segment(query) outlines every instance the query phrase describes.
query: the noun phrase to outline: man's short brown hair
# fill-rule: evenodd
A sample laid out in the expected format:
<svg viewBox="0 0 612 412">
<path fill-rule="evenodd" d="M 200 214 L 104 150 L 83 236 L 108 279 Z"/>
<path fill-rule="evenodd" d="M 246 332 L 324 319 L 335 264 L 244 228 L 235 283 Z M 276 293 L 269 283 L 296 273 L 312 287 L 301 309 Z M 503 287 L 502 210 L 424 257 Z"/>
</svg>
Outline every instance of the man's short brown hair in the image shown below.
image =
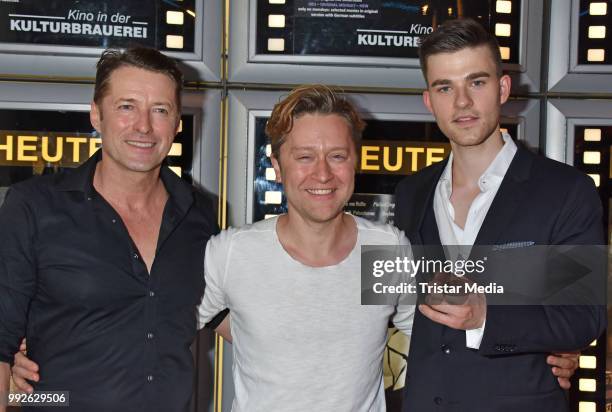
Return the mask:
<svg viewBox="0 0 612 412">
<path fill-rule="evenodd" d="M 355 108 L 348 100 L 337 93 L 329 87 L 322 85 L 306 85 L 295 88 L 281 101 L 274 106 L 271 116 L 266 125 L 265 132 L 271 141 L 272 153 L 277 160 L 279 160 L 280 148 L 293 128 L 293 122 L 297 119 L 306 114 L 337 115 L 345 119 L 350 128 L 354 144 L 360 139 L 365 125 Z"/>
<path fill-rule="evenodd" d="M 422 39 L 419 49 L 419 56 L 422 72 L 427 82 L 427 60 L 429 56 L 442 53 L 453 53 L 468 48 L 473 48 L 481 46 L 486 46 L 489 50 L 496 66 L 498 78 L 502 76 L 502 65 L 499 45 L 496 38 L 479 23 L 471 18 L 462 18 L 446 21 L 439 26 L 430 34 Z"/>
<path fill-rule="evenodd" d="M 124 50 L 108 49 L 103 52 L 97 64 L 97 68 L 93 99 L 96 104 L 100 105 L 101 101 L 108 91 L 108 85 L 111 74 L 119 68 L 129 66 L 167 75 L 175 83 L 175 94 L 178 113 L 180 114 L 181 110 L 181 94 L 183 82 L 183 76 L 175 60 L 154 49 L 145 47 L 135 47 Z"/>
</svg>

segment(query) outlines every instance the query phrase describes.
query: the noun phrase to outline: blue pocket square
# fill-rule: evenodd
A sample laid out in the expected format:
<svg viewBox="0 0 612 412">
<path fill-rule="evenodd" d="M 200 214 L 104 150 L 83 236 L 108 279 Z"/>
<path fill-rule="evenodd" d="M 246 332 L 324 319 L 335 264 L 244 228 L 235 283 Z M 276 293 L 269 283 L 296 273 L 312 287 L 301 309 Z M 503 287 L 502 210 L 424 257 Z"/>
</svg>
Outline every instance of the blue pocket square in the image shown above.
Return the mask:
<svg viewBox="0 0 612 412">
<path fill-rule="evenodd" d="M 536 243 L 533 241 L 518 241 L 516 242 L 511 242 L 498 245 L 494 245 L 492 249 L 494 251 L 498 251 L 512 249 L 522 248 L 532 246 Z"/>
</svg>

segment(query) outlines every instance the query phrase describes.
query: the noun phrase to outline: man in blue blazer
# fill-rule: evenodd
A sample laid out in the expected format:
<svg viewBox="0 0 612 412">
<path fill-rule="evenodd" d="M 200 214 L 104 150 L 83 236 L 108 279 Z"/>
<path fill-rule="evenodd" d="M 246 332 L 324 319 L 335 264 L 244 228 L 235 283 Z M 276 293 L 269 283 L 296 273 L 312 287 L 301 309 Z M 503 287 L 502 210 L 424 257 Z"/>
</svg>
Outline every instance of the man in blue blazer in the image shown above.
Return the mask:
<svg viewBox="0 0 612 412">
<path fill-rule="evenodd" d="M 502 73 L 499 47 L 494 37 L 472 19 L 461 19 L 446 22 L 424 40 L 420 48 L 421 65 L 427 84 L 423 96 L 425 104 L 435 117 L 437 124 L 450 141 L 452 152 L 448 159 L 405 178 L 396 189 L 396 225 L 406 233 L 413 244 L 502 245 L 604 244 L 601 204 L 592 180 L 574 168 L 531 153 L 500 132 L 499 124 L 500 108 L 510 94 L 510 78 Z M 481 296 L 472 295 L 465 304 L 420 304 L 416 316 L 410 350 L 403 411 L 442 411 L 497 412 L 534 410 L 556 412 L 568 410 L 568 401 L 545 361 L 551 352 L 583 349 L 604 330 L 606 322 L 604 306 L 489 306 Z"/>
</svg>

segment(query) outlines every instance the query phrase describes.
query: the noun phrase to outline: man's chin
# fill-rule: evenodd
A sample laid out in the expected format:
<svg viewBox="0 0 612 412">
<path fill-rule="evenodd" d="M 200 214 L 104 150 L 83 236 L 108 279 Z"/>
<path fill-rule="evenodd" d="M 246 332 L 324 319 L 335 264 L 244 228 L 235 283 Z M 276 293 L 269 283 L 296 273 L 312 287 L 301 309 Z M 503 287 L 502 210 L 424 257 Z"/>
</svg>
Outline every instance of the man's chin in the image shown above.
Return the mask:
<svg viewBox="0 0 612 412">
<path fill-rule="evenodd" d="M 479 135 L 471 134 L 454 134 L 453 138 L 448 138 L 453 146 L 464 147 L 473 147 L 481 145 L 487 138 Z"/>
</svg>

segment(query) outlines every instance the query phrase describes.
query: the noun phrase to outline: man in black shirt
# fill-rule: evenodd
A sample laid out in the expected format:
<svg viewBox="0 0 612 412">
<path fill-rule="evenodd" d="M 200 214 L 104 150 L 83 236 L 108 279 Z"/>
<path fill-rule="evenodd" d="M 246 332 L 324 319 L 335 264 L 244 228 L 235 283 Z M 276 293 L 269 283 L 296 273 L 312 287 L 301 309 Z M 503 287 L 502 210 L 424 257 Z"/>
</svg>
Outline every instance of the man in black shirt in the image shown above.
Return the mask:
<svg viewBox="0 0 612 412">
<path fill-rule="evenodd" d="M 162 165 L 179 127 L 182 76 L 174 61 L 152 49 L 136 48 L 123 52 L 106 50 L 98 62 L 94 98 L 91 107 L 91 123 L 102 136 L 102 150 L 74 171 L 36 178 L 14 185 L 9 191 L 0 213 L 0 392 L 8 390 L 9 364 L 23 337 L 28 337 L 28 356 L 40 366 L 40 378 L 34 385 L 37 391 L 69 391 L 70 411 L 180 411 L 187 410 L 192 391 L 193 362 L 189 347 L 196 335 L 196 309 L 204 291 L 203 252 L 207 241 L 217 230 L 212 206 L 204 197 Z"/>
</svg>

